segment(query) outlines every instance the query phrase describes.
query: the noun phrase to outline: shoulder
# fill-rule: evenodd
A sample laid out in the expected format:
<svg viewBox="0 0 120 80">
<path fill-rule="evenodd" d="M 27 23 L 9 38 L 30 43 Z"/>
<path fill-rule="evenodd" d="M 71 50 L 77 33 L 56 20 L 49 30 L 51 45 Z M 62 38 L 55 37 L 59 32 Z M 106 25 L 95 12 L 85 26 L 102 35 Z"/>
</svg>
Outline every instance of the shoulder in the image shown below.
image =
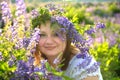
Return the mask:
<svg viewBox="0 0 120 80">
<path fill-rule="evenodd" d="M 79 79 L 82 79 L 88 76 L 97 76 L 98 75 L 99 77 L 100 73 L 99 63 L 97 62 L 96 61 L 90 54 L 86 53 L 79 53 L 81 54 L 76 54 L 70 61 L 68 67 L 66 71 L 66 75 L 71 76 L 71 78 L 75 78 L 79 77 Z"/>
</svg>

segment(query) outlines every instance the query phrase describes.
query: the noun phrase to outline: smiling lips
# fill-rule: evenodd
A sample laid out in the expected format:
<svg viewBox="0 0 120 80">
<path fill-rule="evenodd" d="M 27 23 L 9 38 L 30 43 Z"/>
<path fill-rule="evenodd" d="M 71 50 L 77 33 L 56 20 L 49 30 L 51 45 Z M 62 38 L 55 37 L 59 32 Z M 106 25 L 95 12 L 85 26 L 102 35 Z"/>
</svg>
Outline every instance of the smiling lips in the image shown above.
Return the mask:
<svg viewBox="0 0 120 80">
<path fill-rule="evenodd" d="M 51 50 L 55 48 L 56 47 L 50 46 L 48 47 L 44 47 L 48 50 Z"/>
</svg>

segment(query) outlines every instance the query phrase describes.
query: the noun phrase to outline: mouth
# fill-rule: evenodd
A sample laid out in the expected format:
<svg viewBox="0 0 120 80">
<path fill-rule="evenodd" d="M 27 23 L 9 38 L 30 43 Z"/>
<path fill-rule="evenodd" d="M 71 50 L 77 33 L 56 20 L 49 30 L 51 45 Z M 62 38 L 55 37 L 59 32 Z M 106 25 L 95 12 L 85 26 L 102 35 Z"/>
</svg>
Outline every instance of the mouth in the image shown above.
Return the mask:
<svg viewBox="0 0 120 80">
<path fill-rule="evenodd" d="M 55 47 L 44 47 L 48 50 L 52 50 L 56 48 Z"/>
</svg>

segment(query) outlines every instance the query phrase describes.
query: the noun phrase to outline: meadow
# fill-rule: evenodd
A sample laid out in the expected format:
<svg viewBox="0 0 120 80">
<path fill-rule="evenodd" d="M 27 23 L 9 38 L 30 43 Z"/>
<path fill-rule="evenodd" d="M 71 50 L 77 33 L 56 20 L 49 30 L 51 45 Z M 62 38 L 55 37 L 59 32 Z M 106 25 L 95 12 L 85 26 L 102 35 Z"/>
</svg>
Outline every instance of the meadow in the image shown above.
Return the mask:
<svg viewBox="0 0 120 80">
<path fill-rule="evenodd" d="M 30 14 L 30 13 L 33 9 L 43 7 L 48 4 L 52 4 L 55 7 L 60 11 L 63 11 L 63 15 L 67 17 L 70 21 L 74 23 L 75 27 L 80 34 L 85 38 L 90 38 L 89 47 L 90 54 L 94 56 L 97 61 L 100 62 L 101 74 L 102 72 L 103 78 L 105 80 L 120 80 L 120 2 L 93 2 L 95 3 L 87 2 L 76 2 L 56 2 L 38 3 L 34 3 L 36 2 L 30 3 L 26 2 L 25 5 L 26 5 L 25 12 L 25 13 Z M 17 10 L 14 3 L 13 5 L 11 2 L 10 6 L 12 17 L 13 17 L 19 22 L 14 26 L 18 26 L 13 29 L 10 28 L 13 25 L 11 19 L 6 19 L 6 24 L 4 21 L 4 25 L 2 20 L 3 19 L 1 19 L 0 24 L 0 79 L 3 80 L 8 80 L 13 77 L 15 76 L 14 73 L 17 69 L 19 72 L 22 71 L 19 67 L 20 64 L 24 63 L 25 64 L 24 62 L 20 62 L 19 60 L 25 60 L 26 62 L 26 54 L 27 52 L 28 54 L 33 47 L 34 46 L 28 47 L 30 44 L 27 45 L 27 49 L 27 51 L 25 47 L 26 45 L 20 45 L 21 43 L 22 42 L 22 44 L 26 44 L 28 43 L 24 42 L 26 40 L 21 41 L 26 37 L 31 39 L 35 36 L 31 35 L 33 36 L 30 35 L 31 29 L 31 25 L 29 21 L 28 22 L 30 16 L 29 15 L 25 15 L 27 16 L 26 21 L 24 16 L 15 15 L 17 11 Z M 86 36 L 86 34 L 85 32 L 90 29 L 95 27 L 95 25 L 101 23 L 102 23 L 106 26 L 105 27 L 90 34 Z M 54 71 L 56 75 L 63 76 L 62 73 L 57 73 L 57 72 L 53 70 L 53 73 Z M 69 80 L 68 78 L 64 78 L 65 80 Z M 17 63 L 18 60 L 19 62 L 19 65 Z M 5 17 L 1 15 L 1 18 L 3 17 Z M 11 18 L 10 16 L 9 14 L 9 18 Z M 42 74 L 36 73 L 40 75 Z M 23 14 L 22 12 L 20 15 Z M 24 30 L 25 28 L 26 30 L 26 31 Z M 19 39 L 16 38 L 20 37 L 19 38 Z M 36 75 L 32 76 L 33 77 Z"/>
</svg>

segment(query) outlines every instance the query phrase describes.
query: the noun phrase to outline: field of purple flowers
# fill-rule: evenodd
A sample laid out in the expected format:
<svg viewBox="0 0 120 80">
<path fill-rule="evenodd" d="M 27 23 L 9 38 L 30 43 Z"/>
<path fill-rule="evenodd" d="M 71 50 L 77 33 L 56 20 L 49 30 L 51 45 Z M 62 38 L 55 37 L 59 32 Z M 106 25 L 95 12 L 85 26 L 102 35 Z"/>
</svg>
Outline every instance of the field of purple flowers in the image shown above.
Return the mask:
<svg viewBox="0 0 120 80">
<path fill-rule="evenodd" d="M 89 38 L 90 49 L 90 53 L 99 61 L 101 65 L 101 69 L 104 80 L 120 80 L 120 45 L 120 10 L 120 3 L 118 2 L 104 2 L 102 3 L 78 3 L 72 4 L 69 6 L 68 6 L 64 9 L 66 9 L 65 17 L 66 15 L 74 24 L 75 22 L 76 28 L 80 33 L 81 34 L 86 37 L 86 35 L 85 33 L 88 28 L 90 30 L 86 32 L 90 34 L 87 37 L 88 38 Z M 92 27 L 96 24 L 100 23 L 98 22 L 101 22 L 105 24 L 105 28 L 101 30 L 101 29 L 94 32 Z"/>
<path fill-rule="evenodd" d="M 41 66 L 34 66 L 33 63 L 34 58 L 30 55 L 35 51 L 36 44 L 37 44 L 39 39 L 38 35 L 40 34 L 40 30 L 38 28 L 32 29 L 31 19 L 35 17 L 37 13 L 34 8 L 39 8 L 42 6 L 43 8 L 43 4 L 41 3 L 31 4 L 33 3 L 24 3 L 24 0 L 16 0 L 16 4 L 7 4 L 6 2 L 2 2 L 1 4 L 0 19 L 0 80 L 45 80 L 49 77 L 50 80 L 52 80 L 53 75 L 51 74 L 57 75 L 56 80 L 62 80 L 58 77 L 62 77 L 62 79 L 63 80 L 70 80 L 68 77 L 64 76 L 64 72 L 53 69 L 50 67 L 46 60 L 42 60 L 41 62 Z M 45 4 L 44 5 L 52 11 L 56 10 L 57 12 L 62 14 L 67 17 L 70 21 L 74 23 L 75 27 L 80 34 L 86 39 L 87 44 L 89 47 L 90 54 L 93 55 L 100 64 L 101 70 L 104 80 L 120 80 L 120 3 L 118 2 L 111 2 L 91 3 L 67 3 L 66 1 L 66 3 L 59 5 L 57 3 L 53 3 Z M 98 28 L 103 28 L 101 29 Z"/>
</svg>

